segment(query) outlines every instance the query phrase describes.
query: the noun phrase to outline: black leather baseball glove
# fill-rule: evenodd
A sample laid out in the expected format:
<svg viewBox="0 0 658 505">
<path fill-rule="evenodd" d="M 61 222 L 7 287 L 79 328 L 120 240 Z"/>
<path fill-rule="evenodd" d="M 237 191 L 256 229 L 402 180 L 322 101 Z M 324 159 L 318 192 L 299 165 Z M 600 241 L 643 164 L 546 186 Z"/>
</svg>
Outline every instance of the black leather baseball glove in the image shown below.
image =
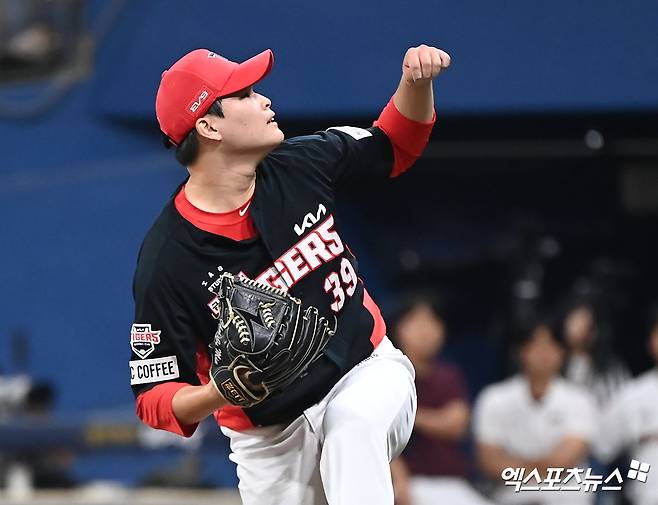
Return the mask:
<svg viewBox="0 0 658 505">
<path fill-rule="evenodd" d="M 319 316 L 317 309 L 311 306 L 304 307 L 301 301 L 280 290 L 258 283 L 243 276 L 223 273 L 217 292 L 220 304 L 218 329 L 210 348 L 212 365 L 210 372 L 211 379 L 219 391 L 230 403 L 243 407 L 249 407 L 262 401 L 274 392 L 283 389 L 304 374 L 309 364 L 317 359 L 336 330 L 336 322 L 332 329 L 326 318 Z"/>
</svg>

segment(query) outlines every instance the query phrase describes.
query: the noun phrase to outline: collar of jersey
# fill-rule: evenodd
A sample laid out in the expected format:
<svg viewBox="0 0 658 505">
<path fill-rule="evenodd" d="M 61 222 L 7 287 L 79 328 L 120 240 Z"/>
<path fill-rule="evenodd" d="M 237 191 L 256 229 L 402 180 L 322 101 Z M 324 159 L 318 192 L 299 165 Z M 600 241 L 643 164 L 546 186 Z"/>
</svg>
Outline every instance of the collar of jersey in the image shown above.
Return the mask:
<svg viewBox="0 0 658 505">
<path fill-rule="evenodd" d="M 246 202 L 238 208 L 231 211 L 219 213 L 207 212 L 193 205 L 187 198 L 185 192 L 184 186 L 175 197 L 175 204 L 176 208 L 181 214 L 185 218 L 193 224 L 199 223 L 209 225 L 231 225 L 239 223 L 250 218 L 250 208 L 240 216 L 241 210 L 251 203 L 253 196 Z"/>
</svg>

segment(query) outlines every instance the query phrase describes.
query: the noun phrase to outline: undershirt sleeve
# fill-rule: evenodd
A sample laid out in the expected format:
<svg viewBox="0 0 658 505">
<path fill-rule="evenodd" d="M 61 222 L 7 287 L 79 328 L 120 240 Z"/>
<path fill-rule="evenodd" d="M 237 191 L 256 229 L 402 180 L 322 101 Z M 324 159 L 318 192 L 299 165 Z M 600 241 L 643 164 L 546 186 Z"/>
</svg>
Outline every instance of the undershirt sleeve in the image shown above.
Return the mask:
<svg viewBox="0 0 658 505">
<path fill-rule="evenodd" d="M 136 403 L 136 412 L 139 419 L 150 427 L 168 431 L 186 437 L 192 436 L 198 426 L 198 423 L 187 425 L 180 423 L 173 413 L 172 402 L 174 396 L 180 389 L 190 384 L 175 382 L 167 382 L 156 386 L 138 396 Z"/>
<path fill-rule="evenodd" d="M 410 168 L 421 155 L 427 144 L 436 119 L 436 114 L 434 110 L 432 119 L 427 123 L 411 120 L 400 113 L 391 98 L 373 125 L 381 129 L 388 137 L 393 148 L 394 164 L 389 177 L 396 177 Z"/>
</svg>

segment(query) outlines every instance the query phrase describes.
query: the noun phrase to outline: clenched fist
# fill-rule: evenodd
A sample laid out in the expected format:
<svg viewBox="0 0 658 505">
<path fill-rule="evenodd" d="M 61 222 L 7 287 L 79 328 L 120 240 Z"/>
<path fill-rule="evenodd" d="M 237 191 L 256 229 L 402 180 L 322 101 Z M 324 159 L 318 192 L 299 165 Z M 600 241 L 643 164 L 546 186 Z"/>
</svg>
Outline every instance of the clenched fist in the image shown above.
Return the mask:
<svg viewBox="0 0 658 505">
<path fill-rule="evenodd" d="M 405 54 L 402 66 L 403 77 L 406 82 L 410 84 L 429 82 L 437 76 L 441 71 L 449 66 L 451 61 L 450 55 L 443 50 L 422 44 L 420 46 L 409 48 Z"/>
</svg>

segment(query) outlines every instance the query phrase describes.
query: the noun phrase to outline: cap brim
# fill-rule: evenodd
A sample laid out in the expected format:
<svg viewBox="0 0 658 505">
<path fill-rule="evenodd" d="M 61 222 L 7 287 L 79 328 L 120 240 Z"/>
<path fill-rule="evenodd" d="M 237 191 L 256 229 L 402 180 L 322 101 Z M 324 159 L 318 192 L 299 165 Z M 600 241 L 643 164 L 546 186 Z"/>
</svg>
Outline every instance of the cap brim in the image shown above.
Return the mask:
<svg viewBox="0 0 658 505">
<path fill-rule="evenodd" d="M 232 73 L 226 83 L 221 90 L 221 96 L 229 95 L 256 83 L 266 76 L 270 71 L 273 65 L 274 58 L 271 50 L 268 49 L 239 64 L 237 68 Z"/>
</svg>

